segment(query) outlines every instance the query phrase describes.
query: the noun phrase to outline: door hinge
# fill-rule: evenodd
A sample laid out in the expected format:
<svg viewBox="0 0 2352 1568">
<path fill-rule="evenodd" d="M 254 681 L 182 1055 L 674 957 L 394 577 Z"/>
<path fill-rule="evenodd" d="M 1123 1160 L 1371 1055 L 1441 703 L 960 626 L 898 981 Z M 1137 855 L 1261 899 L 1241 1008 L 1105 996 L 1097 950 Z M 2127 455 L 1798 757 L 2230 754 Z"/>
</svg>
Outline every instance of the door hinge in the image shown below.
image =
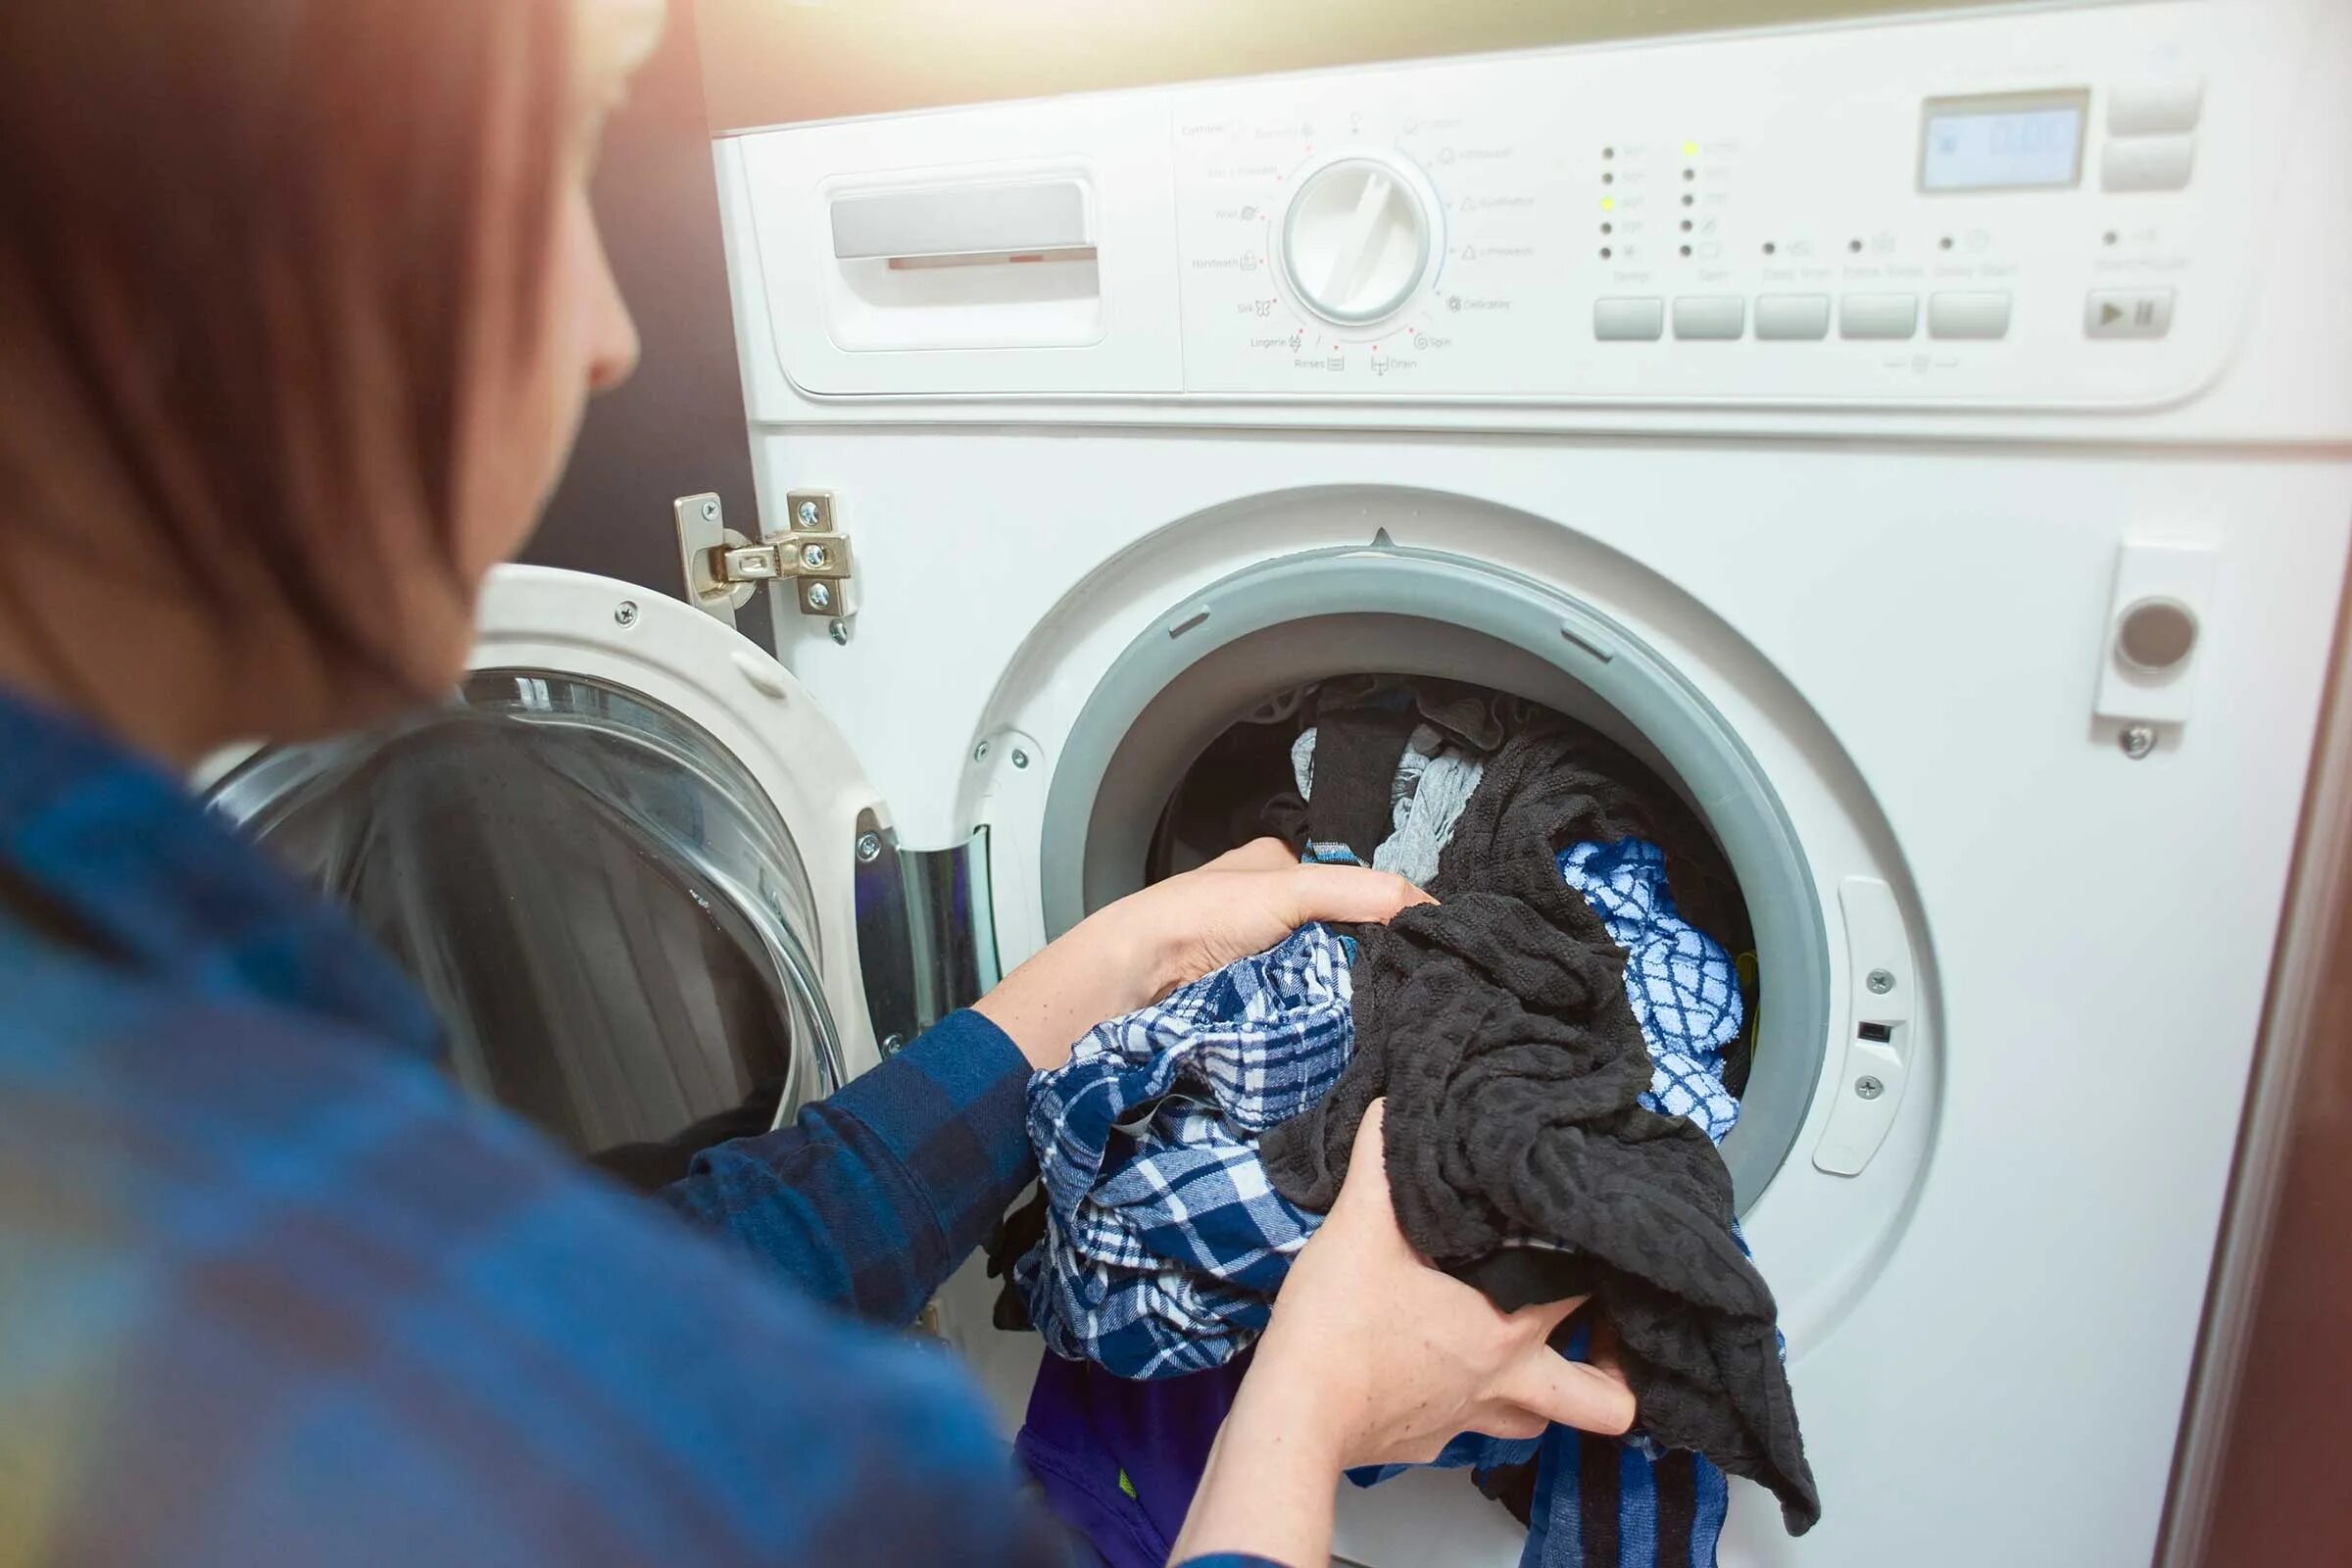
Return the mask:
<svg viewBox="0 0 2352 1568">
<path fill-rule="evenodd" d="M 831 491 L 792 491 L 785 498 L 792 528 L 764 535 L 756 543 L 725 525 L 719 498 L 711 493 L 682 498 L 674 504 L 688 596 L 695 605 L 732 623 L 733 613 L 760 584 L 789 584 L 802 614 L 839 620 L 855 613 L 854 553 L 850 537 L 836 526 Z"/>
</svg>

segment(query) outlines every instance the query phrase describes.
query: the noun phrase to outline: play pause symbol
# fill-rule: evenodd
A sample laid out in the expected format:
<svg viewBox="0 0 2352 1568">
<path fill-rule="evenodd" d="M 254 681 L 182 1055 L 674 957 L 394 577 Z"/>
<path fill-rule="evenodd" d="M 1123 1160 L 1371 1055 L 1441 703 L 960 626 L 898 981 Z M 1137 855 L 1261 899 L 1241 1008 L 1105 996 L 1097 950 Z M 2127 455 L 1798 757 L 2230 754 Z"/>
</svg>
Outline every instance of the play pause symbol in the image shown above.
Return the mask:
<svg viewBox="0 0 2352 1568">
<path fill-rule="evenodd" d="M 2086 335 L 2098 338 L 2159 338 L 2169 331 L 2173 309 L 2173 290 L 2165 290 L 2092 291 L 2085 300 L 2084 326 Z"/>
</svg>

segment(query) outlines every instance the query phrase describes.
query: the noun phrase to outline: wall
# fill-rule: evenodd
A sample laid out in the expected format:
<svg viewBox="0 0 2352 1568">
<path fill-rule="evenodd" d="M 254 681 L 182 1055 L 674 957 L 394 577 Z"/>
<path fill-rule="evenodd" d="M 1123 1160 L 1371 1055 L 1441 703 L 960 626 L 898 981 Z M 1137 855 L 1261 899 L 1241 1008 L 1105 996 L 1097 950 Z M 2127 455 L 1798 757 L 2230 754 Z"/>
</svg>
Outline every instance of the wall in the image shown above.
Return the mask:
<svg viewBox="0 0 2352 1568">
<path fill-rule="evenodd" d="M 715 131 L 954 104 L 1365 63 L 1925 10 L 1954 10 L 1994 0 L 1465 0 L 1438 5 L 1431 0 L 701 0 L 709 105 Z"/>
<path fill-rule="evenodd" d="M 730 524 L 751 537 L 760 532 L 692 6 L 672 0 L 669 27 L 657 54 L 633 79 L 627 101 L 609 124 L 592 194 L 612 262 L 642 337 L 644 359 L 628 384 L 592 402 L 569 467 L 522 560 L 622 578 L 676 597 L 683 589 L 670 502 L 705 490 L 720 493 Z M 768 642 L 765 598 L 757 597 L 739 612 L 739 626 L 758 641 Z"/>
</svg>

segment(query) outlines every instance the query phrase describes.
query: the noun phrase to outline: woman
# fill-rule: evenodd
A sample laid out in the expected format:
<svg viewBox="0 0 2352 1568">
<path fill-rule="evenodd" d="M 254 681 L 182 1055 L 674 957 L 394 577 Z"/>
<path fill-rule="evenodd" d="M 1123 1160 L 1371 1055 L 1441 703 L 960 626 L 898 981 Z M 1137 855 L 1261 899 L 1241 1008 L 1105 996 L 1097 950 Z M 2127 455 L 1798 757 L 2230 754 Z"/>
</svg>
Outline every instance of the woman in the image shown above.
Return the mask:
<svg viewBox="0 0 2352 1568">
<path fill-rule="evenodd" d="M 1316 919 L 1383 920 L 1416 894 L 1396 881 L 1253 848 L 1110 906 L 1045 951 L 985 999 L 782 1131 L 711 1152 L 663 1211 L 602 1183 L 510 1118 L 463 1102 L 433 1067 L 434 1029 L 406 984 L 346 923 L 210 822 L 173 779 L 228 740 L 313 738 L 434 700 L 462 669 L 477 585 L 522 539 L 592 390 L 622 379 L 636 352 L 584 195 L 599 121 L 661 22 L 649 0 L 250 0 L 230 8 L 127 0 L 16 0 L 0 18 L 0 1562 L 1059 1561 L 1061 1546 L 1021 1498 L 972 1388 L 946 1358 L 834 1311 L 901 1327 L 1030 1176 L 1020 1088 L 1089 1027 Z M 1430 1455 L 1457 1429 L 1529 1432 L 1548 1418 L 1621 1431 L 1632 1415 L 1623 1384 L 1542 1348 L 1561 1308 L 1503 1316 L 1410 1253 L 1368 1144 L 1328 1224 L 1298 1261 L 1214 1456 L 1179 1553 L 1196 1561 L 1321 1562 L 1342 1465 Z"/>
</svg>

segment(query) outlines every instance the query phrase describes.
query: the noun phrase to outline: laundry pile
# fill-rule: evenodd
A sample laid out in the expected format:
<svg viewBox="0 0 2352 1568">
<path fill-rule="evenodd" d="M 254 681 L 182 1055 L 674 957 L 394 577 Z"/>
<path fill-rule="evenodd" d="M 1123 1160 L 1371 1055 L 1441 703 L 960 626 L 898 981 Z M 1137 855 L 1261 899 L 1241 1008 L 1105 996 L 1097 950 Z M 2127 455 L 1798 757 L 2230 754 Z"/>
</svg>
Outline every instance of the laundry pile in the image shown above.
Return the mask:
<svg viewBox="0 0 2352 1568">
<path fill-rule="evenodd" d="M 1315 858 L 1387 863 L 1440 898 L 1383 926 L 1304 929 L 1276 949 L 1182 989 L 1153 1009 L 1103 1025 L 1031 1087 L 1030 1124 L 1045 1175 L 1037 1204 L 1010 1219 L 992 1256 L 1009 1279 L 999 1322 L 1034 1324 L 1049 1345 L 1020 1446 L 1050 1501 L 1111 1564 L 1160 1562 L 1284 1273 L 1339 1192 L 1356 1125 L 1374 1098 L 1388 1099 L 1384 1151 L 1400 1228 L 1421 1252 L 1507 1307 L 1591 1294 L 1553 1344 L 1581 1357 L 1596 1317 L 1616 1335 L 1639 1406 L 1635 1436 L 1604 1440 L 1561 1428 L 1516 1443 L 1465 1434 L 1442 1455 L 1530 1525 L 1522 1568 L 1617 1561 L 1628 1543 L 1655 1544 L 1645 1560 L 1711 1563 L 1727 1504 L 1726 1472 L 1752 1478 L 1776 1494 L 1791 1533 L 1807 1530 L 1820 1511 L 1786 1376 L 1772 1298 L 1740 1235 L 1718 1144 L 1737 1122 L 1746 1006 L 1732 955 L 1749 945 L 1744 910 L 1720 852 L 1683 802 L 1621 747 L 1559 716 L 1450 683 L 1359 680 L 1305 692 L 1268 714 L 1292 775 L 1267 788 L 1255 815 Z"/>
</svg>

